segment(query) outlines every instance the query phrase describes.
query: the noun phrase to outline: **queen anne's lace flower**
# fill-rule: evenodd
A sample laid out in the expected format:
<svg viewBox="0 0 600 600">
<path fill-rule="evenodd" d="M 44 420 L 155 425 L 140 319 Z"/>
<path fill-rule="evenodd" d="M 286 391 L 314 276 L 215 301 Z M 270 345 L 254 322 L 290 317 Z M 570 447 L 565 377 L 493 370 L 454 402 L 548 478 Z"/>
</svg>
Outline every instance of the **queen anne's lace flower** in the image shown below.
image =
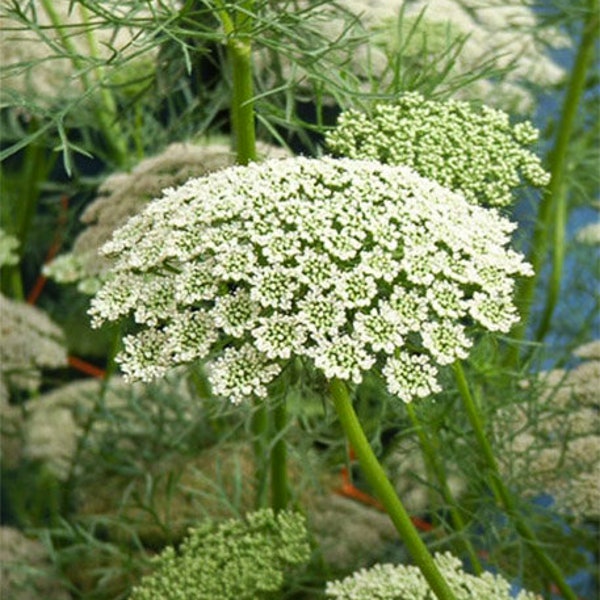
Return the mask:
<svg viewBox="0 0 600 600">
<path fill-rule="evenodd" d="M 100 185 L 98 197 L 84 210 L 81 220 L 86 227 L 76 239 L 70 252 L 59 256 L 44 267 L 44 274 L 61 283 L 77 283 L 79 291 L 88 294 L 95 293 L 112 263 L 107 257 L 99 254 L 98 249 L 111 238 L 112 233 L 140 211 L 164 189 L 178 187 L 193 176 L 197 177 L 232 165 L 236 159 L 228 140 L 217 140 L 204 143 L 172 143 L 161 153 L 144 159 L 129 172 L 118 172 L 111 175 Z M 212 272 L 193 264 L 184 266 L 182 275 L 177 283 L 176 298 L 185 303 L 184 296 L 188 296 L 188 301 L 208 300 L 216 294 Z M 226 252 L 232 252 L 229 242 L 237 238 L 236 230 L 228 231 L 226 226 L 212 232 L 204 232 L 201 241 L 189 233 L 184 237 L 168 239 L 169 245 L 177 244 L 183 252 L 190 252 L 200 243 L 207 247 L 210 240 L 215 250 L 220 247 Z M 284 149 L 258 142 L 257 151 L 261 158 L 272 157 L 282 158 L 289 155 Z M 162 247 L 150 246 L 140 246 L 140 260 L 142 260 L 142 247 L 148 252 L 162 252 Z M 224 269 L 226 257 L 231 261 L 236 258 L 228 254 L 220 257 Z M 285 252 L 281 247 L 287 238 L 279 244 L 278 252 Z M 0 253 L 2 247 L 0 233 Z"/>
<path fill-rule="evenodd" d="M 326 596 L 338 600 L 426 600 L 433 597 L 431 589 L 417 567 L 404 565 L 377 564 L 369 569 L 361 569 L 343 580 L 327 583 Z M 479 600 L 483 599 L 508 600 L 515 598 L 511 592 L 511 584 L 501 576 L 485 572 L 478 576 L 463 572 L 460 560 L 449 553 L 437 553 L 434 558 L 436 564 L 457 600 Z M 516 596 L 516 600 L 537 600 L 541 597 L 523 590 Z"/>
<path fill-rule="evenodd" d="M 63 331 L 42 310 L 34 306 L 8 298 L 0 294 L 0 378 L 7 387 L 14 387 L 36 392 L 41 383 L 42 370 L 46 368 L 53 369 L 65 367 L 67 363 L 67 353 Z"/>
<path fill-rule="evenodd" d="M 360 382 L 365 371 L 373 369 L 384 377 L 390 392 L 407 401 L 438 392 L 437 367 L 466 356 L 469 347 L 468 326 L 477 325 L 506 332 L 516 320 L 511 300 L 512 276 L 531 272 L 520 256 L 506 248 L 514 226 L 495 211 L 470 204 L 464 198 L 402 166 L 388 166 L 370 161 L 296 158 L 227 169 L 169 190 L 114 234 L 103 250 L 116 261 L 111 277 L 93 299 L 91 313 L 94 326 L 130 313 L 142 330 L 126 337 L 120 360 L 126 376 L 146 380 L 164 373 L 170 366 L 196 359 L 209 359 L 209 374 L 215 393 L 237 401 L 249 396 L 265 397 L 268 385 L 293 356 L 308 360 L 327 377 Z M 479 275 L 490 263 L 496 266 L 495 278 Z M 215 243 L 224 234 L 227 244 Z"/>
<path fill-rule="evenodd" d="M 505 405 L 494 416 L 501 467 L 504 475 L 510 479 L 512 486 L 529 496 L 538 495 L 542 492 L 552 496 L 557 511 L 579 519 L 598 519 L 600 515 L 600 424 L 598 417 L 600 410 L 600 341 L 596 340 L 576 349 L 573 354 L 584 361 L 569 370 L 558 369 L 541 373 L 534 379 L 523 383 L 524 388 L 532 388 L 532 396 L 525 402 Z"/>
<path fill-rule="evenodd" d="M 375 105 L 372 116 L 353 109 L 343 112 L 339 117 L 337 127 L 327 135 L 327 144 L 336 154 L 359 159 L 375 159 L 384 163 L 408 165 L 425 177 L 433 179 L 444 186 L 463 193 L 467 199 L 478 204 L 501 207 L 512 203 L 512 190 L 523 182 L 536 186 L 545 186 L 550 176 L 543 170 L 539 158 L 526 148 L 537 140 L 538 133 L 528 121 L 511 126 L 507 113 L 484 106 L 479 110 L 472 109 L 467 102 L 454 101 L 440 102 L 426 99 L 417 93 L 407 93 L 394 104 Z"/>
</svg>

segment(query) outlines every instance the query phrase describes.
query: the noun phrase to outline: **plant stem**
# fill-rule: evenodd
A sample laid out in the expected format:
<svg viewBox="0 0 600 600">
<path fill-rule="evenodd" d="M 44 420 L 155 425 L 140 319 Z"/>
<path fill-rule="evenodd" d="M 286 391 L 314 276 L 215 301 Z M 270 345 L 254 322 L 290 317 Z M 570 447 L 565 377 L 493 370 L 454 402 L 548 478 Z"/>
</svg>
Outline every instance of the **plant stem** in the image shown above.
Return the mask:
<svg viewBox="0 0 600 600">
<path fill-rule="evenodd" d="M 47 177 L 55 163 L 56 157 L 47 151 L 43 137 L 37 138 L 26 146 L 23 155 L 22 165 L 18 171 L 9 173 L 3 169 L 0 173 L 0 194 L 6 202 L 0 217 L 6 231 L 17 238 L 19 242 L 17 252 L 19 256 L 19 262 L 14 265 L 6 265 L 1 268 L 1 289 L 7 295 L 15 299 L 24 300 L 26 296 L 21 273 L 21 264 L 30 232 L 36 213 L 37 207 L 41 192 L 41 184 Z M 29 124 L 29 133 L 33 134 L 39 129 L 38 119 L 32 118 Z"/>
<path fill-rule="evenodd" d="M 408 403 L 406 407 L 409 417 L 415 429 L 421 445 L 422 451 L 436 478 L 443 498 L 449 509 L 450 515 L 454 529 L 458 532 L 464 532 L 466 528 L 464 521 L 448 484 L 446 475 L 442 466 L 436 457 L 436 452 L 431 442 L 418 418 L 415 410 L 412 404 Z M 468 555 L 472 567 L 476 575 L 482 574 L 483 569 L 475 551 L 469 539 L 464 534 L 461 538 L 462 551 Z"/>
<path fill-rule="evenodd" d="M 432 557 L 411 521 L 407 512 L 388 479 L 369 444 L 355 412 L 346 385 L 340 380 L 335 378 L 328 383 L 333 402 L 342 426 L 351 445 L 354 450 L 365 475 L 374 492 L 382 503 L 414 560 L 437 597 L 441 600 L 456 600 L 454 595 L 434 562 Z"/>
<path fill-rule="evenodd" d="M 271 454 L 271 505 L 274 511 L 278 512 L 286 509 L 289 501 L 289 493 L 287 471 L 287 449 L 284 437 L 287 424 L 287 411 L 285 395 L 277 400 L 272 412 L 273 416 L 274 432 L 274 445 Z"/>
<path fill-rule="evenodd" d="M 255 478 L 256 492 L 255 505 L 257 509 L 266 507 L 267 493 L 268 472 L 267 468 L 269 455 L 267 438 L 269 429 L 268 424 L 268 413 L 264 401 L 256 401 L 251 423 L 252 435 L 252 442 L 255 466 Z"/>
<path fill-rule="evenodd" d="M 519 513 L 514 499 L 511 493 L 502 481 L 497 462 L 490 443 L 486 435 L 482 418 L 470 391 L 464 371 L 460 362 L 456 361 L 453 366 L 456 382 L 470 423 L 472 427 L 483 459 L 487 468 L 491 489 L 498 503 L 502 505 L 506 513 L 514 522 L 517 531 L 523 539 L 545 573 L 556 585 L 566 600 L 577 600 L 577 596 L 566 582 L 557 564 L 542 550 L 541 545 L 534 532 Z"/>
<path fill-rule="evenodd" d="M 552 249 L 553 253 L 552 269 L 546 301 L 541 320 L 536 333 L 536 340 L 541 341 L 547 334 L 553 313 L 559 299 L 565 253 L 565 233 L 567 221 L 567 198 L 565 181 L 568 161 L 567 156 L 569 142 L 573 133 L 576 115 L 584 92 L 588 72 L 593 62 L 595 42 L 597 38 L 599 20 L 598 7 L 598 0 L 590 0 L 588 4 L 590 13 L 585 23 L 564 102 L 560 127 L 551 161 L 551 169 L 552 177 L 549 192 L 555 196 L 555 212 Z"/>
<path fill-rule="evenodd" d="M 553 148 L 549 154 L 550 183 L 540 203 L 528 259 L 534 269 L 535 275 L 523 281 L 517 301 L 521 315 L 521 321 L 512 334 L 519 340 L 524 339 L 536 289 L 546 256 L 549 233 L 552 228 L 553 241 L 552 254 L 552 269 L 546 301 L 542 316 L 535 335 L 536 341 L 541 341 L 547 334 L 553 313 L 559 297 L 565 251 L 565 232 L 567 217 L 567 198 L 565 182 L 568 164 L 569 143 L 572 137 L 579 106 L 585 89 L 587 74 L 593 62 L 595 41 L 597 36 L 599 23 L 598 0 L 588 0 L 589 15 L 584 24 L 583 31 L 564 99 L 558 129 Z M 510 362 L 514 365 L 518 362 L 519 348 L 516 344 L 511 351 Z"/>
<path fill-rule="evenodd" d="M 232 86 L 231 113 L 233 137 L 238 163 L 244 165 L 256 159 L 256 142 L 254 113 L 251 44 L 250 33 L 252 25 L 251 11 L 254 1 L 248 0 L 238 6 L 234 19 L 225 11 L 223 3 L 219 2 L 220 8 L 217 12 L 221 20 L 226 35 L 227 53 L 232 71 Z"/>
</svg>

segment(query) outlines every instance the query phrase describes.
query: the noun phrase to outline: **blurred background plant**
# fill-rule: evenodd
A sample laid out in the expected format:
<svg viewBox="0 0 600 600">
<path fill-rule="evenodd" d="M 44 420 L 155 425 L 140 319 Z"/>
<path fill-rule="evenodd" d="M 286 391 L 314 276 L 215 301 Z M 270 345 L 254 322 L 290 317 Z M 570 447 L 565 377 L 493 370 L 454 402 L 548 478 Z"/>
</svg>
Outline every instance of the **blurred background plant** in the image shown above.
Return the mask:
<svg viewBox="0 0 600 600">
<path fill-rule="evenodd" d="M 237 1 L 157 0 L 10 0 L 1 4 L 0 157 L 1 375 L 3 596 L 19 598 L 126 598 L 150 569 L 148 558 L 170 544 L 179 547 L 188 528 L 205 519 L 240 518 L 257 507 L 256 406 L 231 407 L 212 397 L 200 365 L 152 384 L 126 385 L 114 370 L 119 328 L 90 329 L 86 309 L 105 268 L 96 252 L 113 231 L 165 188 L 236 162 L 230 41 L 221 11 L 250 17 L 243 39 L 251 45 L 253 102 L 260 159 L 300 153 L 317 157 L 326 152 L 325 137 L 342 111 L 373 112 L 375 106 L 410 90 L 429 100 L 457 99 L 501 108 L 516 120 L 530 117 L 543 133 L 536 147 L 553 179 L 545 196 L 525 187 L 505 211 L 520 222 L 516 243 L 534 259 L 539 276 L 521 288 L 523 328 L 504 338 L 481 335 L 464 366 L 476 402 L 483 412 L 503 476 L 518 499 L 517 506 L 581 599 L 595 598 L 598 592 L 598 355 L 592 342 L 599 339 L 598 254 L 598 1 L 540 3 L 452 0 Z M 514 584 L 549 597 L 559 597 L 535 565 L 512 516 L 499 509 L 450 374 L 442 375 L 444 392 L 405 407 L 368 377 L 355 391 L 356 408 L 369 438 L 431 551 L 451 550 L 470 571 L 494 570 Z M 314 381 L 294 381 L 288 396 L 287 439 L 292 502 L 305 512 L 312 553 L 306 567 L 288 575 L 276 598 L 325 598 L 325 583 L 377 562 L 407 563 L 408 555 L 356 466 L 316 375 Z"/>
</svg>

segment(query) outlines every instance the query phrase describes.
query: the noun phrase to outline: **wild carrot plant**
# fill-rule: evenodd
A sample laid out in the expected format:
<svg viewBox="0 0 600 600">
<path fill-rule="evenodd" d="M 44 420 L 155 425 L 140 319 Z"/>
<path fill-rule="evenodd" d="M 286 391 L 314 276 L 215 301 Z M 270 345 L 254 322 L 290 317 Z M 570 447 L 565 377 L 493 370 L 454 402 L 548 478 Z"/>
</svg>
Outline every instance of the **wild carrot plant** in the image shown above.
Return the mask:
<svg viewBox="0 0 600 600">
<path fill-rule="evenodd" d="M 590 390 L 597 371 L 597 356 L 569 351 L 598 338 L 597 294 L 586 292 L 586 311 L 571 327 L 565 350 L 552 345 L 570 259 L 582 270 L 597 250 L 574 239 L 571 254 L 567 242 L 569 203 L 589 204 L 594 192 L 593 60 L 598 30 L 598 0 L 546 4 L 537 11 L 525 3 L 443 1 L 327 2 L 316 0 L 107 0 L 15 0 L 2 5 L 2 221 L 0 225 L 3 453 L 6 524 L 37 535 L 46 545 L 45 579 L 7 577 L 8 585 L 41 590 L 50 576 L 57 599 L 67 589 L 80 598 L 290 597 L 297 598 L 507 598 L 511 584 L 520 586 L 519 599 L 558 593 L 564 598 L 593 597 L 593 540 L 599 524 L 588 482 L 600 463 L 593 421 L 600 403 Z M 378 543 L 338 562 L 328 542 L 327 521 L 348 549 L 377 532 Z M 560 119 L 545 121 L 535 111 L 544 92 L 564 90 Z M 572 52 L 574 65 L 564 65 L 549 49 Z M 82 383 L 75 367 L 100 377 Z M 336 523 L 336 511 L 352 518 Z"/>
</svg>

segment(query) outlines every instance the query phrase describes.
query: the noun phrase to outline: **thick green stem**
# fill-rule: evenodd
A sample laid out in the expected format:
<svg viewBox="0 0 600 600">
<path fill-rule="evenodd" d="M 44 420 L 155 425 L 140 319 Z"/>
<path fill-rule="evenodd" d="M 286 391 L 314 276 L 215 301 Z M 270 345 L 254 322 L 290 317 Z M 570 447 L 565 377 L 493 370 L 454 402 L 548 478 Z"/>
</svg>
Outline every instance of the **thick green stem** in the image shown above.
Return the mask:
<svg viewBox="0 0 600 600">
<path fill-rule="evenodd" d="M 490 486 L 496 500 L 504 509 L 507 514 L 513 521 L 518 532 L 545 573 L 556 585 L 566 600 L 577 600 L 577 596 L 566 582 L 562 573 L 557 565 L 543 550 L 534 532 L 519 513 L 516 503 L 511 493 L 503 483 L 495 456 L 491 445 L 486 435 L 482 418 L 478 408 L 471 394 L 465 374 L 461 364 L 458 360 L 453 366 L 456 382 L 470 423 L 473 429 L 489 478 Z"/>
<path fill-rule="evenodd" d="M 572 138 L 578 110 L 585 88 L 588 72 L 593 63 L 594 47 L 599 25 L 598 0 L 588 0 L 589 15 L 585 24 L 563 103 L 558 129 L 554 144 L 549 156 L 550 183 L 540 203 L 528 259 L 535 271 L 535 275 L 523 281 L 517 301 L 521 314 L 520 324 L 514 329 L 513 336 L 519 340 L 524 339 L 536 289 L 546 256 L 549 234 L 551 230 L 553 240 L 552 271 L 542 317 L 535 336 L 536 340 L 541 341 L 547 334 L 553 313 L 559 297 L 565 251 L 565 230 L 567 218 L 567 198 L 565 181 L 567 172 L 569 145 Z M 511 352 L 510 361 L 513 365 L 518 362 L 519 346 L 514 346 Z"/>
<path fill-rule="evenodd" d="M 354 410 L 346 385 L 338 379 L 333 379 L 329 385 L 330 391 L 336 411 L 349 442 L 355 452 L 367 480 L 389 515 L 413 559 L 433 591 L 440 600 L 455 600 L 455 597 L 433 560 L 427 548 L 420 538 L 407 512 L 371 448 Z"/>
<path fill-rule="evenodd" d="M 448 484 L 446 474 L 443 467 L 437 459 L 437 453 L 419 420 L 413 405 L 409 403 L 406 407 L 410 419 L 416 431 L 426 461 L 432 470 L 438 483 L 440 491 L 445 502 L 448 507 L 453 527 L 458 532 L 463 533 L 467 529 L 459 509 Z M 475 551 L 469 539 L 463 535 L 460 539 L 462 550 L 468 556 L 474 571 L 478 575 L 482 573 L 483 569 Z"/>
<path fill-rule="evenodd" d="M 265 508 L 267 504 L 268 462 L 269 457 L 268 444 L 268 414 L 266 406 L 263 401 L 256 401 L 251 423 L 252 433 L 252 442 L 255 466 L 255 480 L 256 492 L 255 503 L 256 509 Z"/>
<path fill-rule="evenodd" d="M 227 37 L 227 53 L 232 72 L 232 88 L 231 111 L 233 138 L 238 163 L 244 165 L 256 159 L 256 143 L 254 109 L 254 94 L 252 72 L 252 52 L 250 34 L 252 24 L 251 11 L 254 4 L 252 0 L 247 0 L 239 4 L 233 19 L 225 9 L 223 2 L 218 2 L 219 8 L 217 13 L 222 23 L 224 31 Z"/>
<path fill-rule="evenodd" d="M 287 414 L 286 401 L 285 396 L 278 400 L 273 408 L 274 442 L 273 448 L 271 454 L 271 505 L 274 511 L 278 512 L 286 509 L 289 501 L 289 492 L 287 472 L 287 449 L 284 437 L 287 425 Z"/>
<path fill-rule="evenodd" d="M 41 190 L 41 184 L 45 181 L 55 162 L 55 157 L 46 150 L 43 137 L 36 139 L 26 146 L 23 156 L 22 166 L 18 171 L 9 173 L 3 169 L 0 173 L 0 192 L 6 204 L 2 207 L 1 221 L 7 233 L 15 236 L 19 242 L 18 253 L 20 258 L 19 263 L 2 267 L 1 276 L 1 289 L 7 295 L 15 299 L 24 300 L 26 296 L 21 275 L 21 262 L 36 213 Z M 29 126 L 31 135 L 38 130 L 38 122 L 33 118 Z"/>
<path fill-rule="evenodd" d="M 237 40 L 232 40 L 228 45 L 228 52 L 233 72 L 233 85 L 231 114 L 237 158 L 238 164 L 247 164 L 256 158 L 255 124 L 254 117 L 252 71 L 251 62 L 251 50 L 250 43 Z"/>
</svg>

